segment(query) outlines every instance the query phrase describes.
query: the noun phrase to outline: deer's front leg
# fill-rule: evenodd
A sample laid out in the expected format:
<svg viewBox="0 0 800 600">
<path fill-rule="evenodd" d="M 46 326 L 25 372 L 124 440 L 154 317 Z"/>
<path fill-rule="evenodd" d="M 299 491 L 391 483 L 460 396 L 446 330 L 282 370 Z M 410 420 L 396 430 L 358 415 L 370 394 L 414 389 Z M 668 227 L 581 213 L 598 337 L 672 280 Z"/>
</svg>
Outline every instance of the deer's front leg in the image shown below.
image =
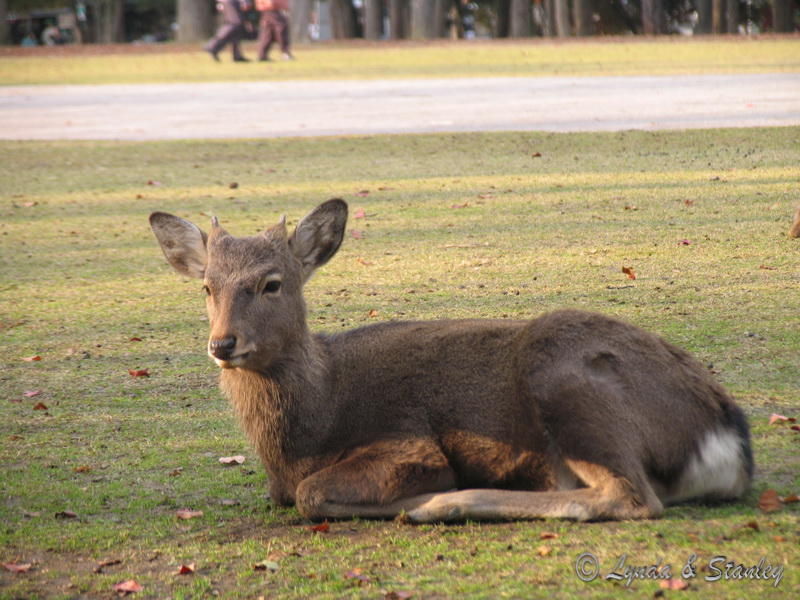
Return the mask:
<svg viewBox="0 0 800 600">
<path fill-rule="evenodd" d="M 411 510 L 427 497 L 422 495 L 449 490 L 455 487 L 455 475 L 438 446 L 431 440 L 417 438 L 383 440 L 359 447 L 349 452 L 338 462 L 309 476 L 298 485 L 296 492 L 296 506 L 302 515 L 313 520 L 328 518 L 392 518 L 404 510 Z"/>
</svg>

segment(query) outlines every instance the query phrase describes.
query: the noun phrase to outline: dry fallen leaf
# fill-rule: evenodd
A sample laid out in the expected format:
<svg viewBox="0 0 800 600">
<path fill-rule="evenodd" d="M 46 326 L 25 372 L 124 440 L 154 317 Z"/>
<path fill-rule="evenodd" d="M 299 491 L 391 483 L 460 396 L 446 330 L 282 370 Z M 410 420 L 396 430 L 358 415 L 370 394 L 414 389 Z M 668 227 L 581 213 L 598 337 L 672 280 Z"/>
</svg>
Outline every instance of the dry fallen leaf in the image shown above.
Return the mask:
<svg viewBox="0 0 800 600">
<path fill-rule="evenodd" d="M 186 520 L 203 516 L 203 511 L 186 509 L 182 509 L 175 512 L 178 519 Z"/>
<path fill-rule="evenodd" d="M 245 461 L 245 457 L 241 455 L 236 455 L 238 456 L 222 457 L 219 458 L 219 462 L 225 465 L 242 465 Z"/>
<path fill-rule="evenodd" d="M 535 152 L 530 156 L 533 158 L 538 158 L 542 156 L 543 155 L 539 152 Z"/>
<path fill-rule="evenodd" d="M 388 591 L 384 596 L 384 600 L 407 600 L 413 597 L 413 595 L 411 592 L 401 591 Z"/>
<path fill-rule="evenodd" d="M 25 573 L 29 571 L 32 567 L 32 563 L 7 563 L 5 562 L 1 565 L 7 570 L 14 573 Z"/>
<path fill-rule="evenodd" d="M 354 229 L 349 233 L 351 233 L 351 237 L 354 239 L 363 239 L 363 231 L 355 229 Z"/>
<path fill-rule="evenodd" d="M 131 342 L 142 342 L 143 340 L 141 338 L 137 337 L 132 337 L 128 340 Z"/>
<path fill-rule="evenodd" d="M 355 194 L 360 197 L 365 197 L 369 195 L 369 190 L 361 190 Z"/>
<path fill-rule="evenodd" d="M 54 514 L 55 518 L 60 519 L 72 519 L 77 518 L 77 514 L 70 510 L 62 510 Z"/>
<path fill-rule="evenodd" d="M 537 547 L 536 551 L 538 555 L 544 557 L 544 556 L 548 556 L 552 551 L 552 547 L 546 545 L 542 545 L 538 547 Z"/>
<path fill-rule="evenodd" d="M 130 370 L 128 371 L 130 376 L 133 377 L 150 377 L 150 374 L 148 369 L 142 369 L 138 370 Z"/>
<path fill-rule="evenodd" d="M 181 564 L 177 571 L 174 573 L 177 575 L 182 575 L 191 574 L 195 573 L 196 563 L 193 562 L 188 564 Z"/>
<path fill-rule="evenodd" d="M 767 513 L 776 511 L 781 508 L 781 503 L 780 498 L 774 489 L 767 489 L 761 495 L 758 502 L 758 506 L 763 512 Z"/>
<path fill-rule="evenodd" d="M 362 219 L 366 217 L 365 211 L 363 209 L 359 209 L 353 214 L 353 218 L 358 219 Z"/>
<path fill-rule="evenodd" d="M 792 494 L 781 498 L 781 502 L 785 504 L 800 502 L 800 497 L 796 494 Z"/>
<path fill-rule="evenodd" d="M 467 202 L 460 204 L 454 204 L 449 208 L 456 209 L 461 209 L 469 207 L 471 205 Z"/>
<path fill-rule="evenodd" d="M 379 314 L 377 310 L 373 309 L 369 311 L 368 315 L 371 319 L 372 318 L 378 317 Z"/>
<path fill-rule="evenodd" d="M 231 189 L 237 189 L 239 186 L 238 182 L 232 182 L 227 186 Z"/>
<path fill-rule="evenodd" d="M 253 565 L 254 570 L 275 572 L 279 571 L 279 565 L 277 562 L 269 560 L 264 560 L 260 562 Z"/>
<path fill-rule="evenodd" d="M 22 358 L 23 361 L 30 362 L 37 362 L 42 360 L 42 356 L 36 355 L 34 356 L 26 357 Z"/>
<path fill-rule="evenodd" d="M 631 267 L 623 266 L 622 268 L 622 272 L 627 275 L 628 279 L 634 280 L 636 279 L 636 275 L 634 269 Z"/>
<path fill-rule="evenodd" d="M 542 532 L 540 535 L 540 539 L 544 540 L 549 539 L 555 539 L 559 537 L 559 535 L 555 533 L 551 532 Z"/>
<path fill-rule="evenodd" d="M 325 533 L 329 531 L 330 527 L 329 521 L 325 520 L 324 522 L 309 527 L 309 531 L 316 533 Z"/>
<path fill-rule="evenodd" d="M 662 589 L 673 590 L 678 591 L 687 589 L 690 586 L 687 582 L 680 579 L 668 578 L 670 579 L 662 580 L 659 583 L 659 587 Z"/>
<path fill-rule="evenodd" d="M 26 391 L 22 394 L 26 397 L 29 398 L 35 397 L 41 394 L 41 390 L 32 390 L 28 391 Z"/>
<path fill-rule="evenodd" d="M 362 258 L 357 258 L 357 262 L 365 266 L 373 266 L 374 264 L 373 262 L 366 260 Z"/>
<path fill-rule="evenodd" d="M 370 578 L 364 574 L 362 568 L 354 568 L 344 574 L 344 578 L 350 580 L 354 580 L 357 585 L 360 586 L 370 582 Z"/>
<path fill-rule="evenodd" d="M 73 471 L 77 473 L 86 473 L 91 472 L 92 468 L 91 466 L 87 465 L 80 465 L 82 466 L 77 466 L 73 468 Z"/>
<path fill-rule="evenodd" d="M 33 410 L 44 410 L 44 411 L 48 410 L 48 408 L 44 403 L 40 402 L 38 402 L 33 406 Z"/>
<path fill-rule="evenodd" d="M 795 423 L 797 418 L 792 417 L 788 417 L 778 414 L 774 413 L 770 416 L 768 424 L 772 425 L 776 423 L 783 422 Z"/>
<path fill-rule="evenodd" d="M 104 568 L 110 566 L 118 565 L 122 563 L 122 560 L 118 559 L 108 559 L 100 562 L 98 564 L 93 570 L 94 573 L 102 573 Z"/>
<path fill-rule="evenodd" d="M 122 594 L 125 594 L 139 592 L 143 590 L 143 587 L 134 580 L 129 580 L 113 585 L 113 590 Z"/>
</svg>

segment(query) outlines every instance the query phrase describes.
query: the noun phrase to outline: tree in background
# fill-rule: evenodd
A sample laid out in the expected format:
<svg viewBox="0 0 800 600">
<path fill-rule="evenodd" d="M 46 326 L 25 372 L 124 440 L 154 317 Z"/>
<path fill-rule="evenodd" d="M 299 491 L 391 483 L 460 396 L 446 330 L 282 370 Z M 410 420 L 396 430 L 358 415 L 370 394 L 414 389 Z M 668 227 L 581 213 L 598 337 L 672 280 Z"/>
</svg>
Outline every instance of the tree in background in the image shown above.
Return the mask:
<svg viewBox="0 0 800 600">
<path fill-rule="evenodd" d="M 7 0 L 0 0 L 0 45 L 8 44 L 10 41 L 8 22 L 7 18 L 8 16 L 8 7 Z"/>
<path fill-rule="evenodd" d="M 181 42 L 195 42 L 207 39 L 213 33 L 214 17 L 214 2 L 206 0 L 177 0 L 177 40 Z"/>
</svg>

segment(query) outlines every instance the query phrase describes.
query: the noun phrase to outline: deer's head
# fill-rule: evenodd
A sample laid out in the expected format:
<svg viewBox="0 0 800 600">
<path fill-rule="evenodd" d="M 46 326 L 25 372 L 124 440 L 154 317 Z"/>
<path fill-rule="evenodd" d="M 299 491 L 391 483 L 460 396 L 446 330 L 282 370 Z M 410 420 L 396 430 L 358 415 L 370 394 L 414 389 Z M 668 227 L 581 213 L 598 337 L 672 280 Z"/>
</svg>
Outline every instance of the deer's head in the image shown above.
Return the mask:
<svg viewBox="0 0 800 600">
<path fill-rule="evenodd" d="M 291 235 L 287 231 L 284 220 L 256 236 L 237 238 L 227 233 L 214 217 L 209 235 L 189 221 L 164 212 L 156 212 L 150 215 L 150 224 L 168 262 L 182 275 L 202 279 L 210 325 L 208 353 L 221 368 L 242 368 L 259 371 L 268 369 L 284 358 L 301 343 L 306 332 L 303 286 L 315 269 L 324 264 L 336 253 L 342 241 L 347 218 L 347 204 L 342 200 L 334 199 L 323 203 L 306 216 Z"/>
</svg>

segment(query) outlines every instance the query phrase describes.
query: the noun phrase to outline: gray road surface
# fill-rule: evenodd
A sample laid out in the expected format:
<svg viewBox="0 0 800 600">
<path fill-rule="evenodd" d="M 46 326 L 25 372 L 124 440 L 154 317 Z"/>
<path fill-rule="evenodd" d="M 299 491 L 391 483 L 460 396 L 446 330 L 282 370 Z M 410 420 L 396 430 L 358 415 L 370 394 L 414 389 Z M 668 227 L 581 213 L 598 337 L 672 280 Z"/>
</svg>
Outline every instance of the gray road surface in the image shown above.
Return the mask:
<svg viewBox="0 0 800 600">
<path fill-rule="evenodd" d="M 298 136 L 458 131 L 585 131 L 800 125 L 800 74 L 677 75 L 673 76 L 500 78 L 274 82 L 129 85 L 0 87 L 0 139 L 109 139 L 132 140 Z"/>
</svg>

